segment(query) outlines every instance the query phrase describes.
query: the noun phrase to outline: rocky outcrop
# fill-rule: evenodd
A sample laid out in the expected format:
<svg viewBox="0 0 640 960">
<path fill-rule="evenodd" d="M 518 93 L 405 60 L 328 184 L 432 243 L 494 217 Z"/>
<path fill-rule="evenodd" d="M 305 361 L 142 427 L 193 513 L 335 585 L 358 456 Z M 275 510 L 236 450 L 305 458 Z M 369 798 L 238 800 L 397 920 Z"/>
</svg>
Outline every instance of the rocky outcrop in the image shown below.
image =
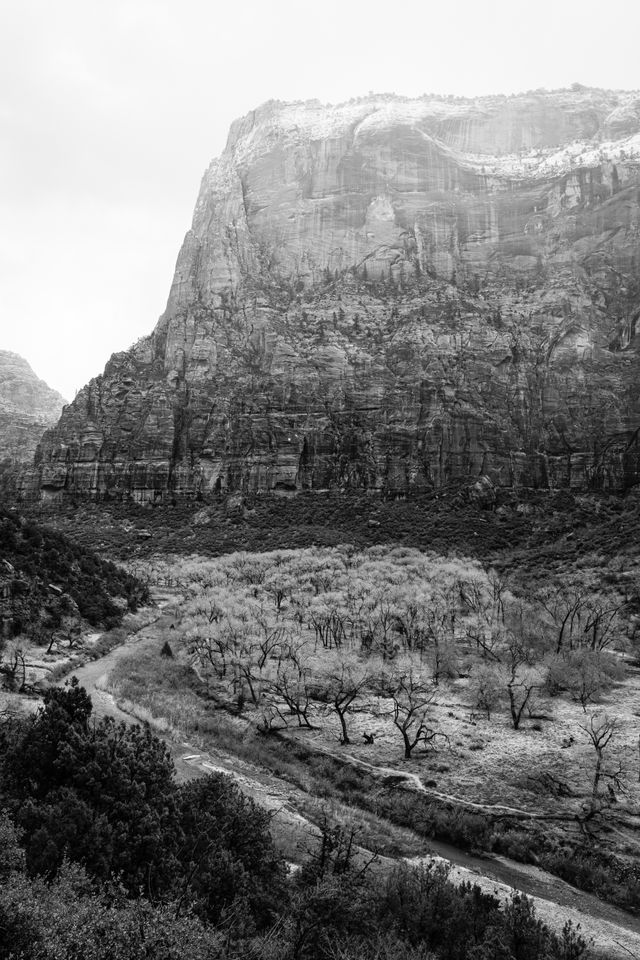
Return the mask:
<svg viewBox="0 0 640 960">
<path fill-rule="evenodd" d="M 640 94 L 576 89 L 478 100 L 374 97 L 339 105 L 268 103 L 233 125 L 225 151 L 204 176 L 194 218 L 179 255 L 167 308 L 152 335 L 110 360 L 103 375 L 85 387 L 40 444 L 30 488 L 141 499 L 227 490 L 353 486 L 402 491 L 486 476 L 491 484 L 624 489 L 640 480 L 640 403 L 637 323 L 640 316 Z"/>
<path fill-rule="evenodd" d="M 66 402 L 58 393 L 37 377 L 26 360 L 16 353 L 0 350 L 0 461 L 9 460 L 14 464 L 29 463 L 32 459 L 38 443 L 46 429 L 56 423 Z"/>
</svg>

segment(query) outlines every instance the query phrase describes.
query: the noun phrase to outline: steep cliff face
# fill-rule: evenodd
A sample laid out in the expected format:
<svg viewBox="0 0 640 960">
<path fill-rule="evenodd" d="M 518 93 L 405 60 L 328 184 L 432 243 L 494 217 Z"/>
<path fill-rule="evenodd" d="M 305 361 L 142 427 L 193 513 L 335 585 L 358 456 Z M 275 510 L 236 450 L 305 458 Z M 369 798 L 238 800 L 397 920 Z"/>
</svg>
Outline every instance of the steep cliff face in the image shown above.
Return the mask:
<svg viewBox="0 0 640 960">
<path fill-rule="evenodd" d="M 46 429 L 56 423 L 66 401 L 58 393 L 37 377 L 26 360 L 17 354 L 9 351 L 0 350 L 0 461 L 9 458 L 14 464 L 31 462 L 38 443 Z"/>
<path fill-rule="evenodd" d="M 640 94 L 576 90 L 473 100 L 368 98 L 341 105 L 267 103 L 232 126 L 226 150 L 204 175 L 192 225 L 180 251 L 166 311 L 151 336 L 110 360 L 103 375 L 83 389 L 39 447 L 35 477 L 42 489 L 149 499 L 175 493 L 355 485 L 400 491 L 486 475 L 496 484 L 622 488 L 640 481 L 640 399 L 637 324 L 640 313 Z"/>
</svg>

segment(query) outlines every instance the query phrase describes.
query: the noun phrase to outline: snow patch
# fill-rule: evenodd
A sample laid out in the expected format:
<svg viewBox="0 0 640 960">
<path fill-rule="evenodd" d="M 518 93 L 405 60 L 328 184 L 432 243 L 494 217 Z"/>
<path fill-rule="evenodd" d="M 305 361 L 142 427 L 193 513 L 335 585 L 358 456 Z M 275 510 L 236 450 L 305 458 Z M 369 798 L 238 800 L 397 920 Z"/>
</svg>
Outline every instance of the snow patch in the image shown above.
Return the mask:
<svg viewBox="0 0 640 960">
<path fill-rule="evenodd" d="M 573 142 L 560 149 L 550 148 L 546 150 L 536 149 L 526 154 L 494 155 L 493 156 L 473 154 L 460 155 L 461 161 L 485 173 L 517 179 L 544 179 L 564 174 L 572 170 L 595 167 L 605 162 L 640 161 L 640 132 L 626 138 L 601 142 L 579 141 Z"/>
</svg>

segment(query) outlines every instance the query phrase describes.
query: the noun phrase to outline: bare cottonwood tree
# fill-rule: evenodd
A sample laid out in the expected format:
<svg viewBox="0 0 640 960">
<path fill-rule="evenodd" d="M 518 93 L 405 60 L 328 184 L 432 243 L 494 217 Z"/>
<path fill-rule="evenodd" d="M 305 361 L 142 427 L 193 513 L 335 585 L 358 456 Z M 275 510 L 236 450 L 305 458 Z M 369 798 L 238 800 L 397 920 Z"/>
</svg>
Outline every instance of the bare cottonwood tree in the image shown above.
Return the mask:
<svg viewBox="0 0 640 960">
<path fill-rule="evenodd" d="M 305 665 L 297 664 L 291 661 L 279 663 L 277 671 L 269 682 L 269 686 L 272 698 L 285 725 L 287 720 L 281 709 L 281 703 L 285 704 L 289 712 L 289 716 L 294 716 L 297 720 L 298 726 L 313 729 L 309 714 L 314 696 L 315 689 L 310 672 Z"/>
<path fill-rule="evenodd" d="M 481 711 L 486 714 L 487 720 L 491 720 L 491 715 L 499 705 L 503 696 L 501 685 L 500 669 L 490 664 L 481 664 L 472 677 L 470 684 L 470 691 L 472 698 L 472 707 Z"/>
<path fill-rule="evenodd" d="M 410 759 L 414 748 L 422 741 L 427 745 L 434 743 L 437 732 L 427 721 L 430 708 L 435 699 L 435 688 L 430 678 L 426 679 L 410 665 L 407 670 L 398 670 L 386 679 L 387 692 L 392 701 L 393 707 L 392 720 L 402 737 L 405 759 Z"/>
<path fill-rule="evenodd" d="M 590 597 L 586 605 L 586 614 L 584 628 L 584 636 L 591 650 L 600 652 L 616 641 L 620 613 L 624 604 L 620 602 L 618 598 L 600 597 L 596 595 Z"/>
<path fill-rule="evenodd" d="M 602 800 L 600 788 L 603 781 L 607 781 L 612 792 L 615 788 L 619 790 L 623 788 L 622 780 L 624 771 L 620 760 L 613 764 L 606 762 L 605 752 L 609 747 L 619 728 L 619 719 L 605 714 L 592 714 L 586 724 L 581 725 L 581 729 L 585 732 L 589 741 L 593 746 L 596 756 L 596 760 L 593 774 L 589 812 L 592 814 L 601 810 L 602 806 Z"/>
<path fill-rule="evenodd" d="M 555 631 L 555 646 L 556 654 L 560 653 L 566 644 L 572 648 L 574 635 L 583 632 L 582 617 L 587 596 L 583 585 L 569 584 L 554 584 L 538 595 L 536 599 L 546 612 L 552 621 Z"/>
<path fill-rule="evenodd" d="M 341 744 L 350 744 L 346 720 L 347 715 L 352 708 L 354 703 L 367 689 L 370 679 L 366 666 L 353 659 L 346 659 L 342 658 L 332 669 L 330 673 L 323 678 L 323 695 L 331 706 L 337 715 L 341 726 Z"/>
<path fill-rule="evenodd" d="M 531 651 L 526 648 L 519 639 L 512 637 L 507 645 L 505 652 L 507 682 L 506 686 L 513 729 L 518 731 L 525 709 L 530 706 L 534 691 L 540 687 L 540 680 L 531 670 Z"/>
</svg>

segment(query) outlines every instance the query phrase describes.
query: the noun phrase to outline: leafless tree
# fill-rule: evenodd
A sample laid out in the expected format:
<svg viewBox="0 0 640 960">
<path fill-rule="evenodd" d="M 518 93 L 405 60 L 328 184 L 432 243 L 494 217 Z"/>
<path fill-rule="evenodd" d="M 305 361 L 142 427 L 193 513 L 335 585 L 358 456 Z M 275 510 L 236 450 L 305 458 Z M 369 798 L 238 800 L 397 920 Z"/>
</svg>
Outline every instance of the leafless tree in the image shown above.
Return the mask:
<svg viewBox="0 0 640 960">
<path fill-rule="evenodd" d="M 300 727 L 314 728 L 309 718 L 309 712 L 313 698 L 314 688 L 309 671 L 305 667 L 301 668 L 291 663 L 280 664 L 277 672 L 270 682 L 271 689 L 274 695 L 286 704 L 290 716 L 295 716 Z M 279 710 L 281 716 L 286 724 L 286 719 Z"/>
<path fill-rule="evenodd" d="M 263 591 L 271 597 L 274 603 L 277 617 L 279 616 L 285 600 L 290 598 L 296 587 L 296 581 L 282 569 L 282 564 L 279 564 L 266 578 L 263 584 Z"/>
<path fill-rule="evenodd" d="M 623 790 L 622 780 L 624 773 L 622 765 L 619 761 L 614 765 L 606 763 L 605 752 L 609 747 L 619 728 L 619 719 L 605 714 L 592 714 L 586 724 L 581 725 L 595 751 L 596 757 L 592 783 L 590 803 L 590 813 L 598 812 L 602 806 L 600 787 L 602 781 L 607 780 L 612 789 Z"/>
<path fill-rule="evenodd" d="M 487 719 L 491 720 L 491 715 L 501 701 L 501 692 L 499 669 L 488 664 L 483 664 L 476 672 L 470 683 L 470 691 L 473 698 L 473 708 L 480 710 L 486 714 Z"/>
<path fill-rule="evenodd" d="M 531 657 L 530 653 L 517 638 L 511 637 L 505 652 L 507 683 L 506 685 L 513 729 L 518 731 L 524 711 L 530 704 L 534 691 L 540 687 L 540 681 L 526 668 L 531 666 Z"/>
<path fill-rule="evenodd" d="M 221 680 L 225 678 L 227 674 L 229 656 L 231 649 L 229 638 L 225 635 L 203 636 L 199 633 L 191 637 L 189 648 L 189 653 L 193 661 L 199 663 L 201 667 L 208 675 L 210 668 L 217 678 Z"/>
<path fill-rule="evenodd" d="M 584 713 L 586 714 L 588 704 L 598 699 L 607 684 L 607 678 L 601 664 L 601 656 L 599 652 L 588 649 L 573 650 L 567 662 L 567 688 L 573 700 L 581 704 Z"/>
<path fill-rule="evenodd" d="M 410 652 L 424 649 L 426 638 L 425 621 L 426 617 L 425 604 L 420 598 L 408 598 L 403 602 L 403 598 L 399 596 L 395 614 L 398 631 L 404 650 Z"/>
<path fill-rule="evenodd" d="M 341 743 L 350 744 L 347 727 L 346 717 L 356 700 L 367 688 L 370 679 L 366 669 L 358 663 L 342 660 L 324 679 L 324 695 L 338 716 L 342 732 Z"/>
<path fill-rule="evenodd" d="M 586 605 L 586 615 L 584 629 L 584 635 L 592 651 L 601 651 L 612 644 L 616 638 L 616 629 L 618 625 L 618 620 L 623 604 L 616 599 L 591 596 Z"/>
<path fill-rule="evenodd" d="M 486 579 L 458 579 L 456 586 L 460 602 L 471 612 L 475 614 L 477 619 L 487 625 L 504 624 L 505 616 L 505 606 L 507 590 L 505 582 L 494 570 L 490 569 L 486 571 Z"/>
<path fill-rule="evenodd" d="M 566 642 L 571 648 L 573 637 L 575 632 L 581 631 L 582 617 L 587 596 L 582 585 L 571 585 L 557 584 L 538 595 L 537 600 L 552 620 L 556 631 L 556 653 L 560 653 Z"/>
<path fill-rule="evenodd" d="M 287 646 L 287 633 L 284 627 L 274 627 L 266 620 L 258 620 L 258 626 L 260 629 L 260 633 L 256 640 L 256 644 L 259 652 L 257 660 L 257 665 L 260 671 L 263 669 L 268 659 L 274 656 L 282 658 L 282 652 Z"/>
<path fill-rule="evenodd" d="M 405 759 L 410 759 L 414 748 L 421 742 L 434 744 L 436 732 L 427 722 L 429 711 L 435 697 L 435 688 L 430 679 L 426 680 L 410 666 L 407 671 L 397 672 L 388 680 L 388 693 L 393 703 L 393 722 L 402 736 Z"/>
<path fill-rule="evenodd" d="M 316 642 L 320 642 L 325 649 L 340 648 L 347 638 L 347 612 L 336 605 L 318 604 L 314 602 L 309 608 L 307 613 L 309 626 L 313 628 L 315 634 Z"/>
</svg>

